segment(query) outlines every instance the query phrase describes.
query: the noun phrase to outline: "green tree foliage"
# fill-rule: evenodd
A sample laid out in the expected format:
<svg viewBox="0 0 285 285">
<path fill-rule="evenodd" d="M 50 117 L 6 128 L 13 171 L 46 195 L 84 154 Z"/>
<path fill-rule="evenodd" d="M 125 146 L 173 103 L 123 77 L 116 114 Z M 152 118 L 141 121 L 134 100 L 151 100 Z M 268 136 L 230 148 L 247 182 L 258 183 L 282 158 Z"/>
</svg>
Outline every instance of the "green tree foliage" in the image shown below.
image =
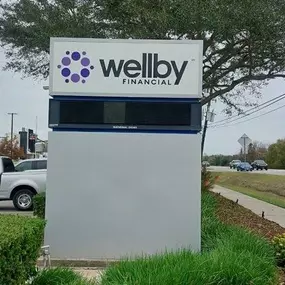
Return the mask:
<svg viewBox="0 0 285 285">
<path fill-rule="evenodd" d="M 49 37 L 81 37 L 104 38 L 174 39 L 200 39 L 204 41 L 204 66 L 203 89 L 212 89 L 212 94 L 202 99 L 203 105 L 217 97 L 224 103 L 241 111 L 242 106 L 254 103 L 251 99 L 256 96 L 245 96 L 250 94 L 258 95 L 259 87 L 270 79 L 284 77 L 285 63 L 285 55 L 284 51 L 285 41 L 284 33 L 285 19 L 285 2 L 281 0 L 159 0 L 14 0 L 7 1 L 0 0 L 2 11 L 0 17 L 0 39 L 2 44 L 6 49 L 6 54 L 8 61 L 5 68 L 21 72 L 29 76 L 47 78 L 49 73 Z"/>
<path fill-rule="evenodd" d="M 205 155 L 203 158 L 203 160 L 207 161 L 211 164 L 209 165 L 220 166 L 229 166 L 229 164 L 232 160 L 236 159 L 240 159 L 240 156 L 238 155 L 227 155 L 220 154 L 216 155 Z"/>
<path fill-rule="evenodd" d="M 266 156 L 266 160 L 269 165 L 270 168 L 281 169 L 285 169 L 285 139 L 280 139 L 275 143 L 269 146 L 268 151 Z"/>
</svg>

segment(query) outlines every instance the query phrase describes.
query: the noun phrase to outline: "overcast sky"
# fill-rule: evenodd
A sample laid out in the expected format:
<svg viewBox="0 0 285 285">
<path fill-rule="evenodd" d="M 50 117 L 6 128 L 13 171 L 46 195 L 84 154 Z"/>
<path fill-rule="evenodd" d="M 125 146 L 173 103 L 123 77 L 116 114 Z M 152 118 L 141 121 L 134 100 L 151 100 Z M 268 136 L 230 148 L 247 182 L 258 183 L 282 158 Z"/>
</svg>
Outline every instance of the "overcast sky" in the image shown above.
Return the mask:
<svg viewBox="0 0 285 285">
<path fill-rule="evenodd" d="M 49 83 L 40 80 L 38 82 L 31 78 L 21 79 L 21 76 L 12 72 L 0 71 L 0 137 L 4 135 L 10 131 L 10 116 L 7 115 L 8 112 L 17 112 L 18 114 L 15 118 L 15 132 L 21 130 L 22 127 L 36 129 L 36 116 L 38 119 L 38 134 L 41 139 L 47 139 L 48 135 L 48 91 L 43 90 L 43 86 Z M 231 154 L 238 153 L 240 148 L 237 140 L 245 133 L 253 140 L 257 140 L 267 143 L 271 143 L 280 138 L 285 138 L 285 107 L 281 109 L 256 119 L 251 120 L 245 123 L 241 123 L 233 126 L 214 128 L 209 128 L 207 133 L 205 147 L 205 153 L 210 154 Z M 285 92 L 285 80 L 272 80 L 269 85 L 262 90 L 263 98 L 258 102 L 261 103 L 267 101 Z M 265 109 L 237 122 L 247 120 L 253 117 L 279 107 L 285 104 L 285 99 Z M 216 115 L 215 121 L 219 121 L 225 118 L 222 112 L 222 106 L 218 103 L 214 106 Z M 0 49 L 0 66 L 4 66 L 5 60 L 4 53 Z"/>
</svg>

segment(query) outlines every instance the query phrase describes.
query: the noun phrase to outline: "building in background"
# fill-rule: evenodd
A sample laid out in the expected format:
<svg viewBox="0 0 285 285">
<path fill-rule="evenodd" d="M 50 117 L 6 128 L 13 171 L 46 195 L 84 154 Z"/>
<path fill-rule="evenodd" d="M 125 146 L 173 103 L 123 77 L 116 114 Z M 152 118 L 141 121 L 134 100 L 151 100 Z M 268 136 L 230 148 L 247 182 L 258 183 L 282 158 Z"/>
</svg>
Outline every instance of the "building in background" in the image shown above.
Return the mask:
<svg viewBox="0 0 285 285">
<path fill-rule="evenodd" d="M 25 155 L 26 158 L 36 157 L 43 156 L 47 156 L 47 141 L 43 141 L 38 138 L 37 133 L 36 135 L 32 129 L 21 128 L 23 129 L 19 132 L 19 137 L 20 147 L 23 148 Z"/>
</svg>

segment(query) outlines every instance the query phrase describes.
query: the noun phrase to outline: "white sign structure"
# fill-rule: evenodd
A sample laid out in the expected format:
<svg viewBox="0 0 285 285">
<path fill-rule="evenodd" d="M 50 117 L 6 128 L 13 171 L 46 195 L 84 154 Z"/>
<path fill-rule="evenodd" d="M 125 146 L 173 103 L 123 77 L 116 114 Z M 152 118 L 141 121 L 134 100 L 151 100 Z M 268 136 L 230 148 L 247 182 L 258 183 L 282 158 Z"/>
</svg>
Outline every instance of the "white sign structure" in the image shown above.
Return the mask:
<svg viewBox="0 0 285 285">
<path fill-rule="evenodd" d="M 168 40 L 108 40 L 68 38 L 51 38 L 50 79 L 49 87 L 51 96 L 97 96 L 104 97 L 109 96 L 116 97 L 183 98 L 201 98 L 202 92 L 202 41 L 192 41 L 186 40 L 180 41 Z"/>
<path fill-rule="evenodd" d="M 238 141 L 242 147 L 244 155 L 246 155 L 247 151 L 248 153 L 248 149 L 249 145 L 253 142 L 252 141 L 246 134 L 242 134 L 244 135 L 240 137 Z M 246 161 L 246 156 L 245 159 Z"/>
<path fill-rule="evenodd" d="M 50 245 L 51 256 L 56 259 L 118 259 L 143 255 L 149 255 L 186 248 L 197 252 L 201 250 L 201 111 L 200 99 L 202 92 L 202 63 L 203 41 L 104 40 L 88 39 L 52 38 L 51 43 L 50 83 L 49 88 L 51 97 L 49 120 L 53 131 L 49 133 L 49 152 L 47 176 L 46 207 L 46 217 L 48 221 L 45 231 L 45 244 Z M 51 124 L 51 117 L 57 122 Z"/>
</svg>

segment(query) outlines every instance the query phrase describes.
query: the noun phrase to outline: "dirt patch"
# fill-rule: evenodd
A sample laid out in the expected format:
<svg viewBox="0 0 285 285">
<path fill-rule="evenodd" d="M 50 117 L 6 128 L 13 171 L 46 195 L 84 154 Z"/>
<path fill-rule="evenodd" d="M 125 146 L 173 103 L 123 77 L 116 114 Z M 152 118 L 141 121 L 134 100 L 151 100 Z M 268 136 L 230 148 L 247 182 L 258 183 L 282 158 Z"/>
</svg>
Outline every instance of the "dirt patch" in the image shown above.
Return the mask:
<svg viewBox="0 0 285 285">
<path fill-rule="evenodd" d="M 279 272 L 280 276 L 279 274 L 280 277 L 279 278 L 279 285 L 285 285 L 285 269 L 280 269 Z"/>
<path fill-rule="evenodd" d="M 270 221 L 258 216 L 249 210 L 239 205 L 234 202 L 223 197 L 217 194 L 212 194 L 216 196 L 218 202 L 217 213 L 218 216 L 221 221 L 227 224 L 238 225 L 243 227 L 255 233 L 265 237 L 270 240 L 276 235 L 284 233 L 285 229 L 276 223 Z"/>
</svg>

